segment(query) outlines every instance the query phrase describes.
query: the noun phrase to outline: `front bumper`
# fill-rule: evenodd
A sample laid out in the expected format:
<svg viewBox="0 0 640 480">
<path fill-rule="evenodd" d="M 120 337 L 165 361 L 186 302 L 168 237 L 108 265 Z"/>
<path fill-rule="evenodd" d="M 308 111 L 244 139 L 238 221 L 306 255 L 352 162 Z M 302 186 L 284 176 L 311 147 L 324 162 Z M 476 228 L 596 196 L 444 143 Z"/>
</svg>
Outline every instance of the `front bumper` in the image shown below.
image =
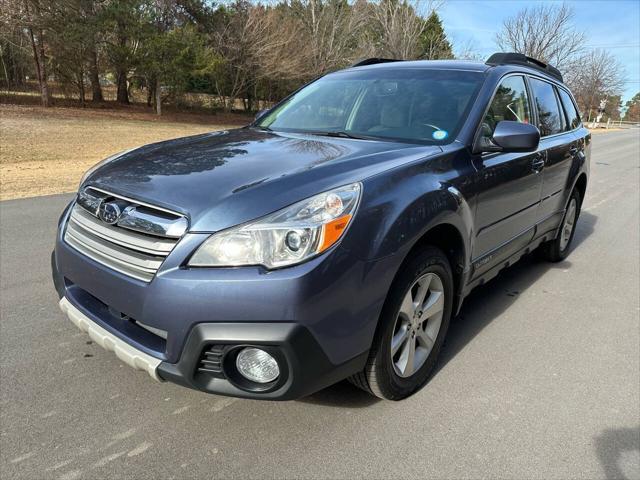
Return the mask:
<svg viewBox="0 0 640 480">
<path fill-rule="evenodd" d="M 395 259 L 363 262 L 339 248 L 303 264 L 291 268 L 267 272 L 258 268 L 200 269 L 184 268 L 185 260 L 208 234 L 186 234 L 167 258 L 151 282 L 145 283 L 116 272 L 86 257 L 65 243 L 62 237 L 67 215 L 63 215 L 51 263 L 54 283 L 69 315 L 84 316 L 81 328 L 103 339 L 96 342 L 118 353 L 115 345 L 126 345 L 132 349 L 134 358 L 153 358 L 151 376 L 207 392 L 250 398 L 279 399 L 299 398 L 345 378 L 363 368 L 377 324 L 377 320 L 395 269 L 391 264 Z M 242 345 L 270 348 L 280 356 L 285 373 L 281 382 L 259 391 L 244 388 L 227 375 L 207 377 L 197 372 L 205 348 L 213 347 L 228 350 Z"/>
<path fill-rule="evenodd" d="M 145 371 L 154 379 L 158 381 L 162 380 L 158 375 L 157 370 L 162 360 L 153 357 L 135 348 L 101 327 L 84 314 L 77 308 L 64 296 L 59 303 L 60 308 L 79 329 L 87 333 L 91 339 L 106 350 L 114 352 L 118 358 L 133 368 L 139 370 Z"/>
<path fill-rule="evenodd" d="M 303 397 L 335 383 L 363 369 L 366 361 L 368 352 L 363 353 L 340 365 L 331 363 L 320 346 L 305 327 L 291 323 L 221 323 L 219 324 L 200 324 L 195 326 L 188 339 L 180 362 L 173 364 L 163 361 L 158 367 L 158 374 L 163 379 L 187 387 L 207 392 L 245 398 L 256 398 L 268 400 L 290 400 Z M 245 347 L 252 346 L 266 350 L 276 358 L 280 367 L 280 378 L 267 388 L 257 385 L 249 385 L 231 371 L 215 376 L 197 372 L 201 352 L 211 345 L 221 348 L 226 352 L 221 361 L 222 365 L 233 368 L 233 361 L 226 361 L 225 357 L 233 358 L 233 352 Z"/>
<path fill-rule="evenodd" d="M 169 381 L 190 388 L 206 392 L 239 397 L 278 400 L 291 400 L 310 394 L 334 383 L 363 368 L 366 360 L 366 352 L 339 366 L 331 364 L 318 344 L 304 327 L 291 323 L 257 324 L 248 323 L 198 324 L 190 334 L 181 360 L 175 364 L 164 362 L 137 349 L 96 323 L 63 296 L 59 304 L 60 308 L 79 329 L 88 333 L 91 339 L 106 350 L 114 352 L 119 359 L 134 369 L 145 371 L 156 381 Z M 266 389 L 255 388 L 234 380 L 233 375 L 222 373 L 216 376 L 197 372 L 202 355 L 209 345 L 223 346 L 230 356 L 234 349 L 250 346 L 256 346 L 269 351 L 278 359 L 281 371 L 280 378 Z M 226 363 L 223 355 L 222 364 Z"/>
</svg>

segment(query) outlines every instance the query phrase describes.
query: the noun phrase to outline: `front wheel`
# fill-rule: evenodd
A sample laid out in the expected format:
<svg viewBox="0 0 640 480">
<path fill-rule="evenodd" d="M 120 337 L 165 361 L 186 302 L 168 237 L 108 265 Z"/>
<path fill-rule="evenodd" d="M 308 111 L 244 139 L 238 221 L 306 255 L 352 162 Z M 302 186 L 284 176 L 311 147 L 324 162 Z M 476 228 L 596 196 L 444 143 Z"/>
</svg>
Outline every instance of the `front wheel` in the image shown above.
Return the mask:
<svg viewBox="0 0 640 480">
<path fill-rule="evenodd" d="M 437 248 L 429 247 L 407 259 L 392 286 L 382 312 L 379 324 L 365 369 L 350 379 L 352 383 L 370 393 L 383 399 L 398 400 L 408 397 L 424 385 L 434 367 L 448 328 L 452 308 L 453 284 L 451 268 L 446 256 Z"/>
<path fill-rule="evenodd" d="M 581 200 L 579 192 L 575 188 L 572 193 L 558 234 L 556 238 L 543 244 L 540 250 L 545 259 L 552 262 L 559 262 L 565 259 L 568 255 L 570 251 L 570 247 L 575 234 L 575 229 L 580 212 Z"/>
</svg>

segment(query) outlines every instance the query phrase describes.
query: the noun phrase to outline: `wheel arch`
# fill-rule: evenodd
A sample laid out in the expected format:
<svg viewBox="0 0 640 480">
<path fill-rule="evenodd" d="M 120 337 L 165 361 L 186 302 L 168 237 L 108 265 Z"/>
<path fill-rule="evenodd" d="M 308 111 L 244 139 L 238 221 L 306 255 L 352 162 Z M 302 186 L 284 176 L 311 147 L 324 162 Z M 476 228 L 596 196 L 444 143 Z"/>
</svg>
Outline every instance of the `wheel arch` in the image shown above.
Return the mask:
<svg viewBox="0 0 640 480">
<path fill-rule="evenodd" d="M 452 269 L 453 279 L 454 295 L 453 314 L 457 313 L 462 301 L 462 292 L 464 284 L 466 249 L 463 235 L 461 231 L 451 223 L 445 222 L 432 226 L 418 238 L 406 255 L 396 273 L 396 277 L 409 259 L 418 251 L 423 249 L 428 246 L 432 246 L 438 248 L 444 253 L 448 260 Z"/>
<path fill-rule="evenodd" d="M 586 192 L 587 185 L 587 181 L 588 182 L 586 173 L 582 172 L 577 178 L 574 184 L 574 185 L 573 189 L 577 189 L 580 194 L 580 202 L 582 203 L 584 200 Z"/>
<path fill-rule="evenodd" d="M 453 315 L 457 314 L 462 303 L 464 288 L 470 268 L 470 255 L 474 224 L 472 209 L 465 197 L 459 190 L 450 184 L 442 183 L 407 206 L 391 225 L 383 238 L 395 238 L 391 243 L 393 249 L 401 254 L 395 266 L 392 279 L 385 294 L 387 296 L 399 274 L 411 257 L 419 250 L 429 246 L 439 248 L 448 259 L 453 273 L 454 292 Z M 390 234 L 397 228 L 405 228 L 409 224 L 415 229 L 407 237 L 403 245 L 398 244 L 396 235 Z M 423 221 L 423 228 L 414 228 L 418 223 L 417 218 Z M 421 208 L 421 205 L 430 205 L 433 210 Z"/>
</svg>

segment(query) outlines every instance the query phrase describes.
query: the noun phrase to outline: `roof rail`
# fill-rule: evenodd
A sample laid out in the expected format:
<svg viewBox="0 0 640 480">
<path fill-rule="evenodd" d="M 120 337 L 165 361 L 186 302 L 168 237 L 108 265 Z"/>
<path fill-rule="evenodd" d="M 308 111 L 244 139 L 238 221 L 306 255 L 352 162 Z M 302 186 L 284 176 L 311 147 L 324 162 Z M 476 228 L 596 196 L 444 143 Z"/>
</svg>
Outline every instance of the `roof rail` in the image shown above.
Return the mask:
<svg viewBox="0 0 640 480">
<path fill-rule="evenodd" d="M 501 65 L 524 65 L 544 72 L 562 82 L 563 82 L 563 78 L 561 72 L 556 68 L 537 59 L 525 55 L 521 53 L 493 53 L 485 63 L 492 66 Z"/>
<path fill-rule="evenodd" d="M 376 64 L 394 62 L 401 61 L 397 59 L 393 59 L 379 58 L 373 57 L 375 58 L 369 58 L 361 60 L 351 65 L 350 68 Z"/>
</svg>

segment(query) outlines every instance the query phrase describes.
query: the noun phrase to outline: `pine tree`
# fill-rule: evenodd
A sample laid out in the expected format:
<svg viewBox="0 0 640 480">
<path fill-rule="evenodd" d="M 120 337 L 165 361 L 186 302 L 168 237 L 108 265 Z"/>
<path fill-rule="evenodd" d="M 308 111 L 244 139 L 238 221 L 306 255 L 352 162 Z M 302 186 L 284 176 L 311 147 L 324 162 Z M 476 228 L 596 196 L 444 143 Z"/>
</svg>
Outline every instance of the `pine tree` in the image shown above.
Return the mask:
<svg viewBox="0 0 640 480">
<path fill-rule="evenodd" d="M 441 20 L 438 15 L 434 10 L 426 21 L 425 28 L 419 38 L 420 54 L 420 58 L 429 60 L 440 59 L 450 59 L 454 58 L 453 54 L 452 47 L 446 36 Z"/>
</svg>

